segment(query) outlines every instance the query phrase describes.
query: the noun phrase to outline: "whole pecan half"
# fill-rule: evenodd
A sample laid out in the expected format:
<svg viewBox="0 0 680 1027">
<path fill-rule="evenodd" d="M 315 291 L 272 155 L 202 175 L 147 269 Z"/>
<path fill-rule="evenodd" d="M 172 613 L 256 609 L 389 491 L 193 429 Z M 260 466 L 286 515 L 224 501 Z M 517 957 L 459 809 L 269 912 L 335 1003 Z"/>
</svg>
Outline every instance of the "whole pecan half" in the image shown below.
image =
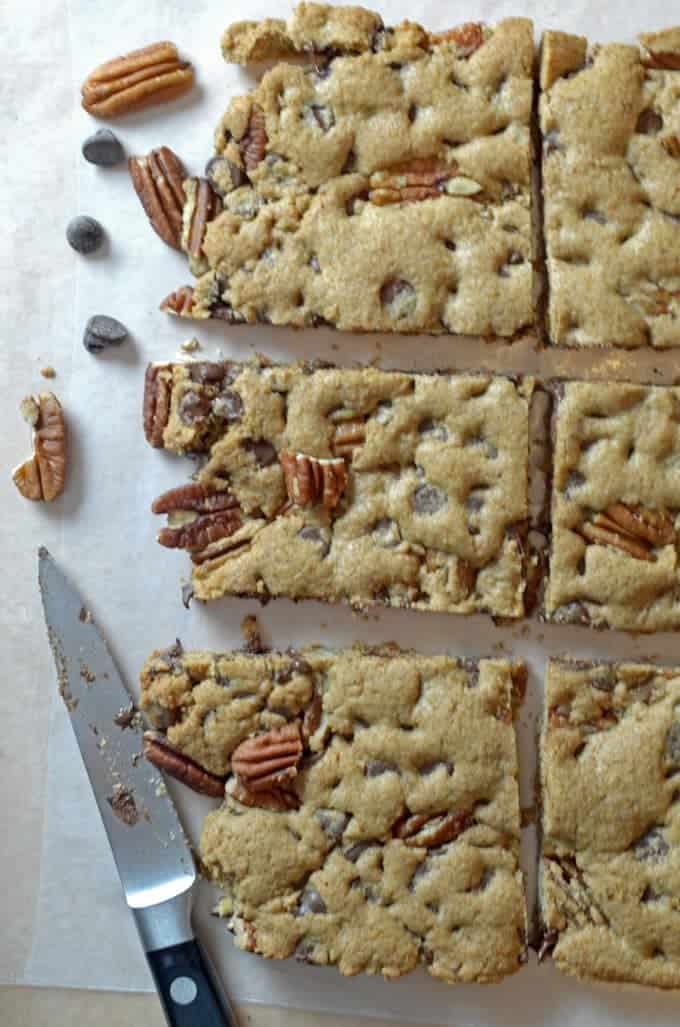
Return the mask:
<svg viewBox="0 0 680 1027">
<path fill-rule="evenodd" d="M 260 162 L 265 155 L 267 140 L 264 111 L 257 106 L 253 106 L 245 133 L 239 142 L 239 148 L 246 171 L 252 171 Z"/>
<path fill-rule="evenodd" d="M 472 815 L 470 811 L 464 810 L 455 813 L 435 814 L 411 814 L 399 820 L 393 829 L 394 836 L 404 841 L 407 846 L 435 847 L 454 840 L 472 824 Z"/>
<path fill-rule="evenodd" d="M 456 56 L 460 58 L 466 58 L 472 55 L 484 42 L 484 35 L 481 23 L 468 22 L 443 32 L 428 35 L 432 46 L 444 43 L 453 43 L 456 48 Z"/>
<path fill-rule="evenodd" d="M 282 451 L 279 456 L 283 471 L 286 488 L 289 499 L 300 506 L 316 504 L 319 500 L 329 509 L 334 508 L 338 503 L 345 489 L 348 479 L 347 468 L 343 458 L 323 459 L 289 451 Z"/>
<path fill-rule="evenodd" d="M 146 759 L 160 770 L 183 783 L 196 792 L 219 798 L 224 795 L 225 779 L 210 773 L 189 757 L 182 753 L 169 743 L 166 737 L 158 732 L 148 731 L 143 734 L 143 753 Z"/>
<path fill-rule="evenodd" d="M 219 490 L 201 483 L 191 483 L 167 491 L 159 496 L 152 504 L 152 512 L 156 514 L 165 514 L 176 511 L 195 511 L 203 513 L 210 513 L 235 509 L 239 506 L 238 500 L 233 494 L 223 490 Z"/>
<path fill-rule="evenodd" d="M 222 210 L 222 201 L 207 178 L 188 178 L 184 184 L 184 192 L 187 198 L 184 216 L 184 229 L 182 237 L 182 246 L 189 256 L 196 259 L 201 257 L 203 243 L 207 226 Z"/>
<path fill-rule="evenodd" d="M 331 444 L 332 452 L 338 457 L 345 457 L 351 459 L 355 450 L 365 442 L 366 437 L 365 422 L 363 416 L 338 423 L 335 427 Z"/>
<path fill-rule="evenodd" d="M 111 117 L 139 109 L 150 104 L 169 101 L 188 91 L 192 87 L 194 77 L 191 62 L 180 60 L 176 46 L 170 42 L 163 40 L 109 61 L 97 67 L 86 79 L 81 87 L 82 105 L 88 112 L 102 118 Z"/>
<path fill-rule="evenodd" d="M 51 392 L 40 394 L 37 400 L 32 398 L 31 407 L 33 411 L 31 422 L 34 429 L 33 445 L 34 449 L 34 456 L 26 461 L 13 472 L 14 483 L 24 497 L 36 501 L 51 502 L 61 494 L 65 485 L 66 463 L 66 431 L 62 407 L 55 395 Z"/>
<path fill-rule="evenodd" d="M 250 790 L 245 783 L 235 778 L 232 784 L 228 785 L 228 794 L 242 804 L 251 807 L 257 807 L 277 811 L 282 811 L 299 808 L 300 803 L 298 796 L 292 791 L 288 790 L 284 787 L 278 788 L 274 787 L 255 791 Z"/>
<path fill-rule="evenodd" d="M 231 754 L 231 768 L 249 792 L 254 793 L 284 786 L 290 783 L 297 775 L 297 768 L 303 752 L 303 745 L 299 722 L 291 722 L 280 728 L 275 728 L 263 734 L 244 740 Z"/>
<path fill-rule="evenodd" d="M 153 150 L 145 157 L 131 156 L 128 161 L 129 170 L 134 187 L 153 229 L 168 245 L 176 249 L 180 249 L 185 198 L 183 182 L 186 176 L 184 168 L 180 160 L 169 147 L 164 146 Z"/>
<path fill-rule="evenodd" d="M 445 190 L 446 182 L 456 174 L 456 166 L 433 158 L 418 158 L 386 170 L 375 172 L 370 177 L 368 198 L 374 204 L 380 206 L 407 201 L 418 201 L 442 195 Z"/>
<path fill-rule="evenodd" d="M 170 411 L 171 389 L 162 372 L 167 371 L 169 365 L 157 365 L 151 364 L 146 368 L 143 407 L 143 420 L 145 436 L 148 442 L 155 448 L 162 448 L 164 430 L 167 425 Z"/>
<path fill-rule="evenodd" d="M 236 508 L 200 516 L 188 523 L 179 527 L 166 527 L 160 530 L 157 537 L 158 542 L 162 545 L 169 548 L 179 548 L 200 552 L 213 543 L 232 535 L 241 527 L 242 523 L 240 509 L 237 504 Z"/>
<path fill-rule="evenodd" d="M 655 559 L 652 551 L 654 547 L 667 545 L 675 540 L 675 531 L 672 517 L 666 512 L 616 502 L 595 515 L 591 521 L 586 521 L 581 527 L 580 532 L 587 541 L 598 544 L 615 546 L 635 558 L 649 562 Z"/>
</svg>

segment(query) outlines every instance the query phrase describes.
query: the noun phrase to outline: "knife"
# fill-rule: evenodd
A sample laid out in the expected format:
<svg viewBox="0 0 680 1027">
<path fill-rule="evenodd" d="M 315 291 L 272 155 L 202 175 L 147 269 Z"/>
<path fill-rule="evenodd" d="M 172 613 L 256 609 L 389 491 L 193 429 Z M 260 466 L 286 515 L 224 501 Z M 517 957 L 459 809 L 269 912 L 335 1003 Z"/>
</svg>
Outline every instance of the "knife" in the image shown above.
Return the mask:
<svg viewBox="0 0 680 1027">
<path fill-rule="evenodd" d="M 191 892 L 197 876 L 192 855 L 174 805 L 158 771 L 141 757 L 142 721 L 116 667 L 107 646 L 86 605 L 44 547 L 39 548 L 39 582 L 48 636 L 57 669 L 58 687 L 67 709 L 115 860 L 127 903 L 133 914 L 169 1027 L 237 1027 L 236 1016 L 205 953 L 194 936 L 190 919 Z"/>
</svg>

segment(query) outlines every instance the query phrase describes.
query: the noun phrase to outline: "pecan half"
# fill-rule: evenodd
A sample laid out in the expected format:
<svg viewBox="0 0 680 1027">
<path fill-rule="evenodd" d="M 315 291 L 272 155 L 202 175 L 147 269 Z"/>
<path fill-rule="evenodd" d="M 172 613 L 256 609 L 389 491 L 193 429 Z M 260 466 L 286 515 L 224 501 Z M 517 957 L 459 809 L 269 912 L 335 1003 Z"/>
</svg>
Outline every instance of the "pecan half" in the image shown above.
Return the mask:
<svg viewBox="0 0 680 1027">
<path fill-rule="evenodd" d="M 215 513 L 200 515 L 194 520 L 179 527 L 166 527 L 161 529 L 158 534 L 157 539 L 160 544 L 169 548 L 180 548 L 192 551 L 201 551 L 216 541 L 233 535 L 242 525 L 240 508 L 237 503 L 235 508 L 223 510 Z"/>
<path fill-rule="evenodd" d="M 129 157 L 128 166 L 134 188 L 153 228 L 166 244 L 180 250 L 185 194 L 183 183 L 186 173 L 180 160 L 170 148 L 164 146 L 153 150 L 145 157 Z"/>
<path fill-rule="evenodd" d="M 248 791 L 252 793 L 277 789 L 289 784 L 297 775 L 297 768 L 303 752 L 303 746 L 299 722 L 293 722 L 241 742 L 231 755 L 231 768 Z"/>
<path fill-rule="evenodd" d="M 179 317 L 184 317 L 189 318 L 193 316 L 194 292 L 194 288 L 189 285 L 185 285 L 172 292 L 163 299 L 159 307 L 161 311 L 169 313 Z"/>
<path fill-rule="evenodd" d="M 366 434 L 364 418 L 360 417 L 339 423 L 335 426 L 331 446 L 333 452 L 336 456 L 351 459 L 355 450 L 365 442 Z"/>
<path fill-rule="evenodd" d="M 343 458 L 323 459 L 283 450 L 279 455 L 283 471 L 287 493 L 290 500 L 300 506 L 316 504 L 319 500 L 329 509 L 333 509 L 338 503 L 345 489 L 348 479 L 347 468 Z"/>
<path fill-rule="evenodd" d="M 300 803 L 295 793 L 284 788 L 271 788 L 252 791 L 243 782 L 236 778 L 233 784 L 228 785 L 228 794 L 242 804 L 251 807 L 257 807 L 277 811 L 282 811 L 299 808 Z"/>
<path fill-rule="evenodd" d="M 264 111 L 257 106 L 253 106 L 245 133 L 239 142 L 239 149 L 246 171 L 252 171 L 260 162 L 264 156 L 267 142 Z"/>
<path fill-rule="evenodd" d="M 168 370 L 168 365 L 155 365 L 151 364 L 146 368 L 143 407 L 143 420 L 145 436 L 150 445 L 156 448 L 163 448 L 163 434 L 169 418 L 171 394 L 170 385 L 160 372 Z"/>
<path fill-rule="evenodd" d="M 441 814 L 410 814 L 398 821 L 393 830 L 394 836 L 404 841 L 407 846 L 436 847 L 454 840 L 472 824 L 472 816 L 470 811 L 464 810 L 455 813 Z"/>
<path fill-rule="evenodd" d="M 188 91 L 193 85 L 194 74 L 190 62 L 180 60 L 176 46 L 172 42 L 162 41 L 145 47 L 109 61 L 97 67 L 86 79 L 81 87 L 82 105 L 88 112 L 102 118 L 111 117 L 139 109 L 150 104 L 170 101 Z"/>
<path fill-rule="evenodd" d="M 231 493 L 213 488 L 207 485 L 199 483 L 191 483 L 167 491 L 159 496 L 152 504 L 152 512 L 156 514 L 165 514 L 176 511 L 195 511 L 203 513 L 211 513 L 238 508 L 239 504 L 237 498 Z"/>
<path fill-rule="evenodd" d="M 445 190 L 447 181 L 456 174 L 456 166 L 431 158 L 423 158 L 413 160 L 384 171 L 375 172 L 370 176 L 368 198 L 373 203 L 379 206 L 408 201 L 415 202 L 442 195 Z"/>
<path fill-rule="evenodd" d="M 203 243 L 207 226 L 222 210 L 222 202 L 207 178 L 189 178 L 184 186 L 184 190 L 189 208 L 186 213 L 185 229 L 182 240 L 183 248 L 190 257 L 197 259 L 201 257 Z"/>
<path fill-rule="evenodd" d="M 180 781 L 196 792 L 219 798 L 224 795 L 225 779 L 210 773 L 189 757 L 182 753 L 169 743 L 165 736 L 158 732 L 148 731 L 143 734 L 143 753 L 145 758 L 163 772 Z"/>
<path fill-rule="evenodd" d="M 34 456 L 17 467 L 13 473 L 14 483 L 23 496 L 34 501 L 42 501 L 51 502 L 61 494 L 65 485 L 66 463 L 66 432 L 62 408 L 54 393 L 40 393 L 37 399 L 30 397 L 31 421 L 34 431 L 33 442 Z M 22 402 L 22 409 L 29 407 L 28 398 Z"/>
<path fill-rule="evenodd" d="M 643 542 L 639 542 L 627 535 L 611 529 L 603 523 L 585 522 L 581 528 L 581 533 L 587 541 L 597 544 L 613 546 L 627 553 L 634 558 L 652 562 L 653 558 L 647 545 Z"/>
<path fill-rule="evenodd" d="M 675 533 L 673 519 L 667 512 L 648 509 L 638 506 L 632 507 L 622 503 L 609 505 L 604 512 L 606 516 L 628 534 L 646 540 L 654 546 L 661 546 L 672 543 L 675 539 Z"/>
<path fill-rule="evenodd" d="M 460 58 L 466 58 L 472 55 L 484 42 L 484 35 L 481 23 L 469 22 L 443 32 L 429 35 L 430 45 L 438 45 L 444 43 L 453 43 L 456 48 L 456 56 Z"/>
</svg>

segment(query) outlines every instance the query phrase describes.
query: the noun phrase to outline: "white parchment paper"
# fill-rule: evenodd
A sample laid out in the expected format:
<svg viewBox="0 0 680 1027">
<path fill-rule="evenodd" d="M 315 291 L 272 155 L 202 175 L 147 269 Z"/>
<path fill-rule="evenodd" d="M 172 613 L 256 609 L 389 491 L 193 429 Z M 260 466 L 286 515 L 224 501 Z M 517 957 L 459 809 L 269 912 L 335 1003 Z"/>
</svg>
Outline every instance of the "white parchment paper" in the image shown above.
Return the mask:
<svg viewBox="0 0 680 1027">
<path fill-rule="evenodd" d="M 94 64 L 156 39 L 172 38 L 196 64 L 198 83 L 194 93 L 169 106 L 126 117 L 114 125 L 129 153 L 146 153 L 153 145 L 170 144 L 192 173 L 200 173 L 212 150 L 212 132 L 231 95 L 249 85 L 248 73 L 224 64 L 219 51 L 220 31 L 232 20 L 290 13 L 280 0 L 222 3 L 198 0 L 70 0 L 69 9 L 74 112 L 71 138 L 62 149 L 78 187 L 75 213 L 91 214 L 101 221 L 109 234 L 104 254 L 80 261 L 75 296 L 63 298 L 75 311 L 70 377 L 60 381 L 71 437 L 71 473 L 63 512 L 61 559 L 107 634 L 129 687 L 136 692 L 138 671 L 149 652 L 179 636 L 186 647 L 240 647 L 240 620 L 255 604 L 232 600 L 185 610 L 180 601 L 180 582 L 190 569 L 187 557 L 162 550 L 155 542 L 156 522 L 148 510 L 154 495 L 186 478 L 189 464 L 146 446 L 140 429 L 143 373 L 147 360 L 175 358 L 193 326 L 158 313 L 159 299 L 190 278 L 184 258 L 167 249 L 150 230 L 124 168 L 98 169 L 82 161 L 79 144 L 98 125 L 77 107 L 78 86 Z M 678 999 L 658 993 L 580 984 L 533 962 L 515 977 L 497 985 L 448 987 L 419 972 L 395 983 L 361 977 L 346 981 L 333 970 L 268 962 L 235 949 L 223 925 L 208 914 L 216 895 L 203 883 L 197 893 L 195 925 L 218 964 L 227 988 L 235 999 L 470 1027 L 502 1025 L 676 1025 Z M 40 892 L 32 949 L 23 984 L 150 991 L 152 985 L 65 712 L 53 689 L 45 690 L 52 705 Z M 534 743 L 546 657 L 555 654 L 678 661 L 678 642 L 668 635 L 636 640 L 622 635 L 532 624 L 500 629 L 485 618 L 460 618 L 392 610 L 361 619 L 346 609 L 276 601 L 258 613 L 266 639 L 275 647 L 318 641 L 334 646 L 392 640 L 428 652 L 446 651 L 467 656 L 504 654 L 526 659 L 530 666 L 529 693 L 519 724 L 524 806 L 533 804 Z M 196 329 L 205 357 L 246 357 L 258 349 L 279 360 L 316 355 L 344 364 L 378 360 L 383 366 L 424 369 L 484 366 L 526 372 L 569 372 L 586 365 L 573 355 L 534 354 L 525 345 L 488 347 L 444 339 L 400 339 L 344 336 L 325 331 L 297 334 L 264 326 L 242 329 L 210 325 Z M 620 5 L 597 2 L 453 3 L 434 0 L 415 9 L 404 0 L 387 0 L 380 7 L 387 23 L 410 17 L 434 28 L 522 13 L 534 18 L 537 32 L 548 26 L 588 34 L 592 39 L 632 41 L 637 31 L 660 27 L 673 19 L 666 0 Z M 612 354 L 586 358 L 592 373 L 669 381 L 678 357 Z M 94 313 L 108 313 L 127 323 L 134 340 L 119 350 L 93 357 L 81 347 L 85 320 Z M 196 843 L 209 802 L 178 787 L 174 791 L 189 834 Z M 530 828 L 522 845 L 532 895 L 535 840 Z M 36 91 L 50 92 L 51 83 L 37 80 Z"/>
</svg>

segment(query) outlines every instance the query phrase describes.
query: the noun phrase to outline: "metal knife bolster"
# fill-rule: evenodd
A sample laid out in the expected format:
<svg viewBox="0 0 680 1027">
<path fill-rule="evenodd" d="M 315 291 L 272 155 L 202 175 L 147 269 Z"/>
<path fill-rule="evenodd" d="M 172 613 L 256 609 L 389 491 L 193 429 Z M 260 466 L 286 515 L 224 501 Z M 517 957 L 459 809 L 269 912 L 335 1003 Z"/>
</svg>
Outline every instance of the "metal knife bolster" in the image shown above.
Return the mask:
<svg viewBox="0 0 680 1027">
<path fill-rule="evenodd" d="M 151 906 L 132 909 L 144 950 L 148 953 L 193 940 L 194 936 L 190 921 L 191 911 L 191 890 L 161 903 Z"/>
</svg>

